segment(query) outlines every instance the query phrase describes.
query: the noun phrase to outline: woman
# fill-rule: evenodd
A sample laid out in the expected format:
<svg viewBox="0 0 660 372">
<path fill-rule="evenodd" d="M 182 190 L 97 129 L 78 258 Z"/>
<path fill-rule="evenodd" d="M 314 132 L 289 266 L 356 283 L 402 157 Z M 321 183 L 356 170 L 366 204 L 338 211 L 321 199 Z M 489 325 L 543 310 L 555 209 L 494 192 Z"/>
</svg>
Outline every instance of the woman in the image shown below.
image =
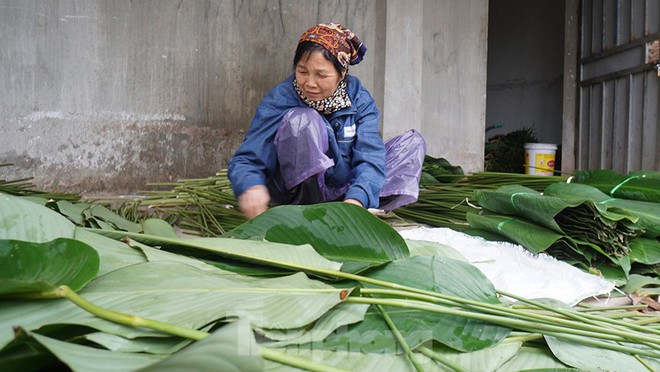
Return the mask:
<svg viewBox="0 0 660 372">
<path fill-rule="evenodd" d="M 294 74 L 278 85 L 265 96 L 259 106 L 244 141 L 230 161 L 228 175 L 242 212 L 249 220 L 265 211 L 271 201 L 280 204 L 309 204 L 340 200 L 368 208 L 380 207 L 390 209 L 416 200 L 425 147 L 423 140 L 417 132 L 411 131 L 388 142 L 387 151 L 378 131 L 379 113 L 371 96 L 358 79 L 347 74 L 349 66 L 359 63 L 367 49 L 352 32 L 339 24 L 329 23 L 316 25 L 304 32 L 299 41 L 294 58 Z"/>
</svg>

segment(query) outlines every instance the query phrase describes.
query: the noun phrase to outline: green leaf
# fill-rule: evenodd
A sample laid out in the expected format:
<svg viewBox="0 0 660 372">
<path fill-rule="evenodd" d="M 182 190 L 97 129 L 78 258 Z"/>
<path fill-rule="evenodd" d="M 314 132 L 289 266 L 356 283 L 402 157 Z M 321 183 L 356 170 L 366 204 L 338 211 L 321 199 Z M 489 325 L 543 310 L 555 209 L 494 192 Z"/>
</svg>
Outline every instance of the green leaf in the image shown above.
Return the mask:
<svg viewBox="0 0 660 372">
<path fill-rule="evenodd" d="M 656 277 L 651 277 L 642 275 L 632 274 L 628 279 L 627 283 L 621 288 L 624 292 L 629 293 L 636 293 L 641 295 L 646 294 L 650 295 L 654 294 L 656 295 L 660 294 L 660 278 Z"/>
<path fill-rule="evenodd" d="M 50 352 L 33 339 L 21 328 L 15 329 L 16 337 L 8 344 L 0 349 L 0 369 L 4 372 L 43 371 L 59 362 Z"/>
<path fill-rule="evenodd" d="M 75 291 L 81 288 L 96 275 L 99 269 L 99 257 L 96 251 L 86 244 L 75 240 L 64 238 L 60 238 L 44 243 L 34 243 L 15 240 L 0 240 L 0 296 L 13 296 L 25 294 L 35 294 L 52 290 L 59 285 L 66 285 Z"/>
<path fill-rule="evenodd" d="M 400 355 L 377 353 L 365 353 L 353 350 L 349 352 L 335 352 L 327 350 L 316 350 L 303 347 L 289 347 L 285 349 L 276 349 L 288 354 L 314 360 L 326 364 L 349 371 L 385 371 L 408 372 L 414 372 L 415 370 L 408 359 L 405 355 Z M 441 371 L 440 366 L 433 360 L 419 353 L 415 353 L 415 356 L 426 372 Z M 268 361 L 266 361 L 265 366 L 267 370 L 272 372 L 279 371 L 291 371 L 291 368 Z"/>
<path fill-rule="evenodd" d="M 84 203 L 73 203 L 69 201 L 63 200 L 58 202 L 52 201 L 48 201 L 45 205 L 50 208 L 66 217 L 72 222 L 79 226 L 83 226 L 85 221 L 84 218 L 83 213 L 86 208 Z"/>
<path fill-rule="evenodd" d="M 197 329 L 221 318 L 237 316 L 250 320 L 254 326 L 268 328 L 299 328 L 314 322 L 330 309 L 342 302 L 341 297 L 345 292 L 317 281 L 308 279 L 302 272 L 282 278 L 258 279 L 227 273 L 220 274 L 203 271 L 185 264 L 165 262 L 150 262 L 130 266 L 111 272 L 90 282 L 79 294 L 97 306 L 127 314 L 136 315 L 182 326 Z M 22 326 L 30 331 L 47 324 L 80 324 L 125 337 L 158 336 L 157 332 L 115 324 L 93 316 L 65 300 L 43 301 L 6 301 L 0 308 L 0 345 L 12 337 L 13 326 Z"/>
<path fill-rule="evenodd" d="M 343 262 L 342 271 L 354 273 L 398 259 L 409 257 L 409 252 L 404 240 L 395 230 L 363 208 L 339 202 L 303 206 L 287 205 L 273 208 L 228 232 L 222 237 L 259 240 L 297 245 L 309 244 L 319 253 L 330 260 Z"/>
<path fill-rule="evenodd" d="M 631 240 L 630 245 L 630 257 L 633 262 L 637 262 L 648 265 L 654 265 L 660 263 L 660 242 L 656 239 L 646 239 L 642 237 Z"/>
<path fill-rule="evenodd" d="M 520 351 L 522 344 L 519 342 L 509 342 L 505 341 L 492 347 L 472 352 L 460 352 L 449 348 L 439 344 L 434 344 L 432 350 L 435 353 L 440 355 L 443 360 L 447 360 L 461 366 L 466 371 L 478 371 L 483 372 L 498 371 L 501 366 L 516 355 Z M 442 370 L 452 370 L 448 368 Z"/>
<path fill-rule="evenodd" d="M 60 237 L 73 238 L 75 226 L 63 216 L 52 210 L 42 205 L 15 196 L 0 194 L 0 239 L 9 239 L 36 242 L 46 242 Z"/>
<path fill-rule="evenodd" d="M 586 184 L 593 186 L 611 197 L 660 203 L 660 178 L 652 174 L 635 174 L 625 175 L 609 170 L 580 170 L 575 172 L 574 182 Z"/>
<path fill-rule="evenodd" d="M 322 316 L 319 320 L 315 322 L 312 328 L 306 327 L 298 329 L 277 330 L 269 329 L 258 329 L 257 331 L 266 337 L 278 341 L 265 344 L 270 347 L 280 347 L 295 344 L 299 344 L 322 341 L 339 328 L 362 321 L 369 306 L 365 304 L 341 303 Z"/>
<path fill-rule="evenodd" d="M 127 352 L 134 352 L 154 354 L 168 355 L 178 351 L 193 342 L 192 340 L 175 337 L 143 337 L 131 339 L 103 332 L 93 332 L 84 336 L 84 339 L 95 343 L 102 346 L 107 349 L 112 351 Z"/>
<path fill-rule="evenodd" d="M 144 255 L 138 250 L 132 248 L 124 242 L 120 242 L 89 231 L 84 228 L 76 227 L 75 234 L 75 239 L 91 246 L 97 251 L 100 257 L 100 267 L 98 275 L 100 276 L 117 269 L 135 264 L 142 263 L 147 261 Z"/>
<path fill-rule="evenodd" d="M 535 370 L 540 371 L 554 371 L 575 370 L 569 368 L 555 357 L 554 356 L 551 351 L 546 348 L 533 347 L 523 346 L 516 355 L 501 366 L 497 371 L 500 372 L 516 372 L 528 370 L 529 371 Z"/>
<path fill-rule="evenodd" d="M 193 344 L 189 347 L 158 363 L 145 368 L 144 372 L 152 371 L 157 372 L 170 371 L 174 372 L 185 371 L 213 372 L 220 371 L 234 372 L 247 371 L 259 371 L 264 369 L 264 361 L 259 355 L 259 348 L 253 335 L 248 322 L 240 320 L 224 326 L 206 338 Z"/>
<path fill-rule="evenodd" d="M 465 262 L 468 262 L 461 253 L 455 249 L 447 245 L 434 242 L 418 240 L 406 239 L 406 243 L 410 251 L 410 256 L 436 256 L 453 259 Z"/>
<path fill-rule="evenodd" d="M 92 232 L 119 240 L 127 237 L 146 245 L 166 247 L 170 250 L 176 251 L 177 247 L 188 249 L 187 253 L 197 251 L 206 253 L 210 252 L 226 258 L 272 266 L 301 269 L 310 268 L 316 268 L 330 270 L 339 270 L 341 264 L 326 259 L 320 255 L 309 245 L 295 245 L 271 243 L 260 241 L 225 238 L 168 238 L 157 236 L 125 232 L 96 229 L 86 229 Z"/>
<path fill-rule="evenodd" d="M 93 281 L 81 294 L 90 301 L 100 306 L 122 312 L 173 323 L 190 328 L 198 328 L 214 320 L 237 315 L 251 320 L 255 326 L 275 328 L 295 328 L 304 326 L 316 320 L 331 308 L 341 302 L 340 294 L 343 290 L 309 279 L 302 272 L 285 277 L 269 279 L 257 279 L 224 272 L 220 273 L 204 271 L 184 264 L 169 262 L 150 262 L 131 266 L 110 273 Z"/>
<path fill-rule="evenodd" d="M 473 213 L 468 213 L 466 217 L 472 228 L 479 229 L 498 234 L 524 247 L 528 250 L 535 254 L 546 251 L 549 247 L 558 242 L 562 243 L 562 235 L 552 230 L 542 227 L 519 218 L 514 218 L 509 216 L 493 215 L 484 215 Z"/>
<path fill-rule="evenodd" d="M 572 183 L 555 183 L 548 186 L 544 191 L 544 195 L 555 196 L 565 199 L 580 200 L 588 199 L 600 205 L 606 206 L 608 210 L 638 218 L 636 223 L 645 230 L 644 236 L 651 238 L 657 238 L 660 234 L 660 203 L 646 202 L 642 201 L 612 198 L 599 190 L 589 185 Z"/>
<path fill-rule="evenodd" d="M 493 304 L 500 304 L 495 289 L 492 284 L 476 267 L 464 262 L 438 257 L 417 256 L 402 260 L 397 260 L 366 275 L 371 278 L 390 282 L 462 298 Z M 452 316 L 423 311 L 386 307 L 385 308 L 396 326 L 401 332 L 409 345 L 413 348 L 426 341 L 433 339 L 459 351 L 475 351 L 495 345 L 505 338 L 510 332 L 509 328 L 494 325 L 485 322 L 464 317 Z M 365 282 L 366 287 L 374 286 Z"/>
<path fill-rule="evenodd" d="M 133 232 L 138 232 L 142 231 L 140 224 L 135 223 L 122 217 L 103 206 L 98 204 L 92 204 L 80 203 L 87 207 L 85 211 L 88 216 L 97 220 L 97 222 L 103 222 L 109 225 L 110 228 Z"/>
<path fill-rule="evenodd" d="M 60 360 L 74 371 L 96 371 L 103 372 L 135 370 L 146 367 L 162 359 L 164 357 L 148 354 L 126 353 L 113 352 L 61 341 L 34 333 L 33 332 L 32 337 L 56 356 Z"/>
<path fill-rule="evenodd" d="M 153 235 L 171 238 L 178 238 L 180 237 L 175 231 L 171 225 L 167 221 L 157 218 L 149 218 L 143 222 L 143 233 L 149 235 Z"/>
<path fill-rule="evenodd" d="M 594 347 L 549 336 L 544 336 L 548 345 L 555 356 L 564 363 L 570 366 L 584 370 L 602 370 L 625 371 L 644 371 L 648 369 L 641 363 L 632 355 L 602 348 Z M 660 369 L 660 360 L 648 357 L 641 358 L 655 370 Z M 638 347 L 634 345 L 627 345 L 625 346 Z"/>
</svg>

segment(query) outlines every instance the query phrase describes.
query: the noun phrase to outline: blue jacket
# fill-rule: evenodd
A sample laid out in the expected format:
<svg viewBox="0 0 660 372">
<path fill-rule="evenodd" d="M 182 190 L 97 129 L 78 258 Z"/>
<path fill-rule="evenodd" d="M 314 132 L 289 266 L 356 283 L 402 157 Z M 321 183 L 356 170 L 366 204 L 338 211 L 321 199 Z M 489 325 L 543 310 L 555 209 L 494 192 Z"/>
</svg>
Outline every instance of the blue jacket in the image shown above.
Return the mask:
<svg viewBox="0 0 660 372">
<path fill-rule="evenodd" d="M 379 112 L 372 97 L 356 76 L 347 76 L 347 91 L 352 103 L 351 107 L 337 111 L 325 119 L 329 134 L 334 133 L 335 141 L 329 138 L 329 156 L 335 160 L 335 167 L 331 170 L 333 180 L 345 180 L 349 185 L 345 198 L 358 199 L 366 208 L 376 208 L 379 204 L 379 193 L 385 181 L 385 147 L 378 131 Z M 274 143 L 274 138 L 282 118 L 289 109 L 296 107 L 307 107 L 294 90 L 292 83 L 294 76 L 292 75 L 272 89 L 263 99 L 257 108 L 254 118 L 242 144 L 229 162 L 228 174 L 234 193 L 238 197 L 248 188 L 255 185 L 266 185 L 267 181 L 274 173 L 277 158 Z M 343 137 L 353 132 L 356 134 L 351 137 Z M 355 124 L 355 132 L 349 128 Z"/>
</svg>

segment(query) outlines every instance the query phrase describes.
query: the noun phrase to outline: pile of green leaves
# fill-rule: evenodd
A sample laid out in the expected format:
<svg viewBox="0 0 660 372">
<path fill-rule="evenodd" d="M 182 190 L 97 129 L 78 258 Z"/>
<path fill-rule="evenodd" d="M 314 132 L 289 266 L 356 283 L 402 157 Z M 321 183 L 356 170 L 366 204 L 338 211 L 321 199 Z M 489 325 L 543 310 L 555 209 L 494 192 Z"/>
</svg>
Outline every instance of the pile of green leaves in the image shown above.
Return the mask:
<svg viewBox="0 0 660 372">
<path fill-rule="evenodd" d="M 657 369 L 660 365 L 660 329 L 638 325 L 636 321 L 658 323 L 658 317 L 628 311 L 623 321 L 615 317 L 619 309 L 600 309 L 600 314 L 543 302 L 520 299 L 520 304 L 501 303 L 498 292 L 477 268 L 461 260 L 456 252 L 445 246 L 404 240 L 389 226 L 360 207 L 343 203 L 276 207 L 218 238 L 180 237 L 164 219 L 148 219 L 136 224 L 119 222 L 119 216 L 92 212 L 94 207 L 0 194 L 0 368 L 16 370 L 63 368 L 79 371 L 184 369 L 191 370 L 250 370 L 299 368 L 310 370 L 516 370 L 538 368 L 567 368 L 594 369 L 604 364 L 613 369 Z"/>
<path fill-rule="evenodd" d="M 658 240 L 660 225 L 660 204 L 654 203 L 613 199 L 589 185 L 566 183 L 553 183 L 546 188 L 543 193 L 521 186 L 514 185 L 502 186 L 496 190 L 476 191 L 476 202 L 485 209 L 483 213 L 470 213 L 467 217 L 471 227 L 500 235 L 525 247 L 535 253 L 546 251 L 557 258 L 593 271 L 598 271 L 622 284 L 629 276 L 632 262 L 647 266 L 643 269 L 656 273 L 660 255 L 660 244 Z"/>
<path fill-rule="evenodd" d="M 464 174 L 462 167 L 453 165 L 447 160 L 443 158 L 435 158 L 426 154 L 424 160 L 422 167 L 421 183 L 457 182 Z"/>
<path fill-rule="evenodd" d="M 580 170 L 575 172 L 572 182 L 585 184 L 589 185 L 614 198 L 660 203 L 660 172 L 632 172 L 626 175 L 610 170 Z"/>
<path fill-rule="evenodd" d="M 394 216 L 410 221 L 437 227 L 447 227 L 459 231 L 464 231 L 470 227 L 466 217 L 467 213 L 480 211 L 480 207 L 474 196 L 476 191 L 485 190 L 494 190 L 503 185 L 521 185 L 539 191 L 553 183 L 566 181 L 567 177 L 555 176 L 542 176 L 492 172 L 476 172 L 464 176 L 460 175 L 448 176 L 443 172 L 443 181 L 437 179 L 429 180 L 422 177 L 418 199 L 415 203 L 398 208 L 393 212 Z"/>
</svg>

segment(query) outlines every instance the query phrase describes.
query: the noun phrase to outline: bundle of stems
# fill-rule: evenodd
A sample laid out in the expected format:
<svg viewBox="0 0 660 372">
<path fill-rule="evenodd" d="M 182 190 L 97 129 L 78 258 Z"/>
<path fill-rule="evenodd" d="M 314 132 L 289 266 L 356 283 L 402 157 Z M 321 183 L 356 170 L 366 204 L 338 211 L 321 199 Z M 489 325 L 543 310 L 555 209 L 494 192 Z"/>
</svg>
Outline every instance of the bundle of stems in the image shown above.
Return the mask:
<svg viewBox="0 0 660 372">
<path fill-rule="evenodd" d="M 594 243 L 603 249 L 604 253 L 619 257 L 629 254 L 629 241 L 637 236 L 641 233 L 640 229 L 620 222 L 608 220 L 606 217 L 600 216 L 592 205 L 583 204 L 573 208 L 567 208 L 563 211 L 555 216 L 555 220 L 567 236 L 581 241 Z"/>
<path fill-rule="evenodd" d="M 33 177 L 24 178 L 9 180 L 0 179 L 0 193 L 4 193 L 19 196 L 35 196 L 48 199 L 76 201 L 80 199 L 80 195 L 72 193 L 47 192 L 45 191 L 37 190 L 35 185 L 31 181 Z M 10 163 L 3 164 L 0 164 L 0 167 L 8 167 L 14 165 Z"/>
<path fill-rule="evenodd" d="M 169 183 L 150 183 L 146 185 L 156 189 L 140 192 L 145 195 L 139 200 L 123 205 L 119 213 L 125 217 L 136 221 L 148 214 L 154 214 L 181 228 L 203 236 L 218 236 L 246 221 L 238 209 L 237 201 L 231 190 L 231 186 L 227 176 L 227 170 L 223 169 L 214 176 L 200 179 L 184 179 Z M 420 185 L 419 199 L 416 203 L 396 209 L 393 214 L 400 218 L 419 223 L 462 230 L 469 227 L 465 216 L 467 212 L 479 207 L 473 199 L 474 190 L 493 189 L 508 184 L 519 184 L 541 191 L 549 184 L 555 182 L 565 182 L 568 177 L 554 176 L 540 176 L 493 172 L 478 172 L 467 175 L 443 175 L 444 180 L 452 180 L 447 183 L 427 183 Z"/>
<path fill-rule="evenodd" d="M 454 177 L 457 182 L 443 183 L 428 183 L 420 185 L 418 201 L 407 206 L 396 209 L 393 213 L 402 218 L 437 227 L 447 227 L 457 230 L 463 230 L 469 227 L 465 213 L 478 211 L 480 207 L 474 198 L 474 190 L 494 190 L 501 186 L 514 184 L 526 186 L 540 192 L 544 190 L 549 184 L 556 182 L 565 182 L 568 177 L 558 176 L 542 176 L 495 172 L 477 172 L 464 176 L 443 176 L 447 177 Z"/>
<path fill-rule="evenodd" d="M 169 183 L 148 183 L 147 186 L 155 189 L 140 192 L 143 196 L 131 200 L 123 204 L 117 209 L 118 213 L 126 218 L 136 221 L 149 216 L 155 216 L 163 219 L 189 233 L 204 236 L 218 236 L 243 223 L 245 219 L 238 209 L 237 201 L 232 192 L 226 170 L 222 170 L 214 176 L 200 179 L 184 179 Z"/>
</svg>

